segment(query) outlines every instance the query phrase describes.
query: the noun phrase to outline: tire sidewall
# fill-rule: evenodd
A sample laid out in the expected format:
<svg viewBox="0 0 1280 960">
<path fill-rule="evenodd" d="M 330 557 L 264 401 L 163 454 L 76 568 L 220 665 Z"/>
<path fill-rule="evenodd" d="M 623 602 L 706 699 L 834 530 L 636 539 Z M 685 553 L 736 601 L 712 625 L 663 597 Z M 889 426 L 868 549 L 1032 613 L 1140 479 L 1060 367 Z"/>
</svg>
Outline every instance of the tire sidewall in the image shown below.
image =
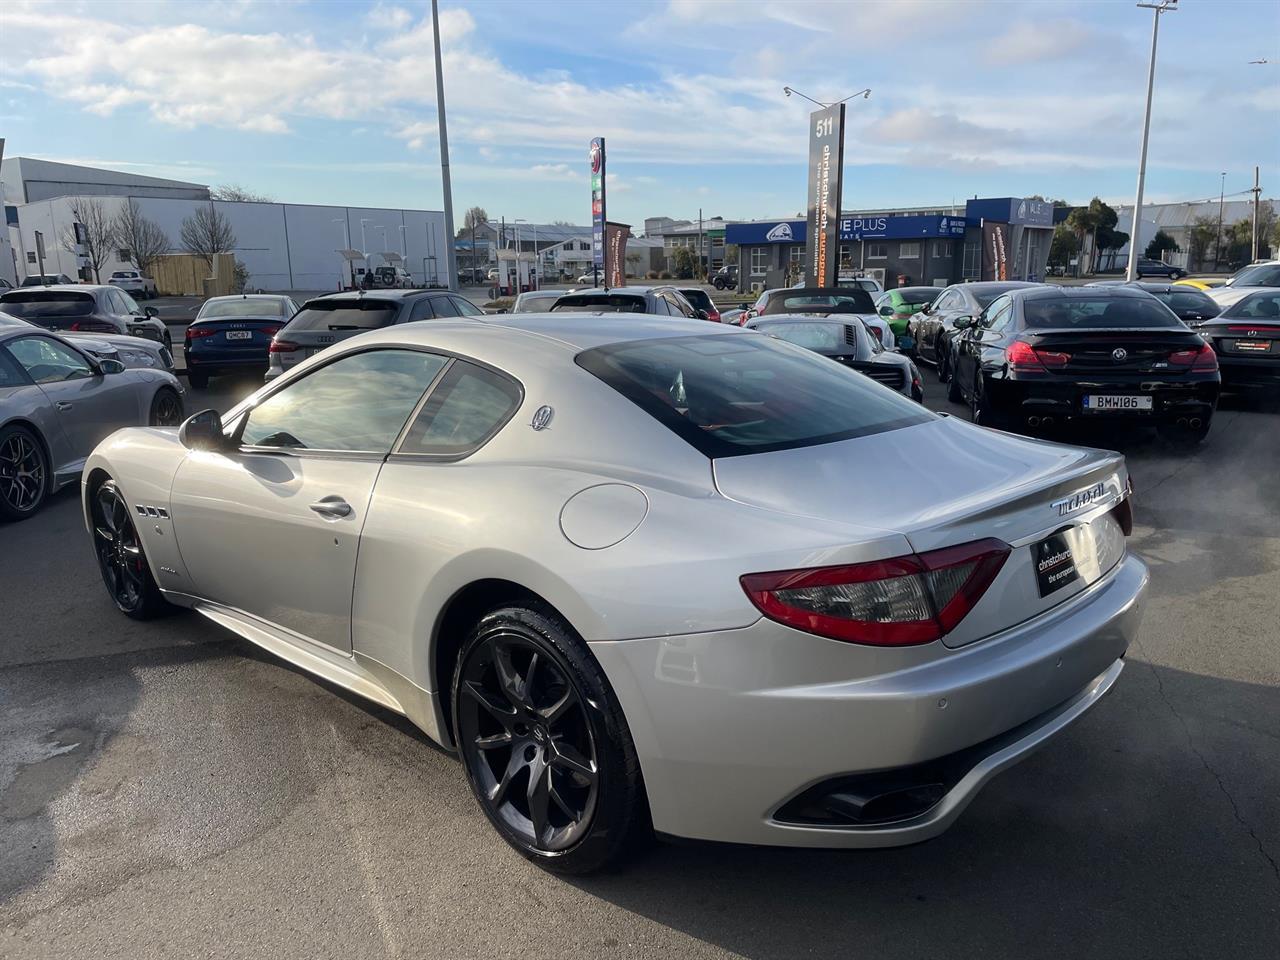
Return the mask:
<svg viewBox="0 0 1280 960">
<path fill-rule="evenodd" d="M 550 613 L 523 607 L 506 607 L 489 613 L 474 626 L 459 652 L 450 686 L 450 708 L 455 736 L 460 732 L 460 687 L 465 665 L 475 650 L 497 631 L 516 633 L 553 657 L 559 670 L 573 683 L 586 710 L 595 748 L 599 782 L 591 828 L 585 837 L 567 850 L 548 852 L 531 847 L 488 808 L 460 743 L 458 751 L 472 795 L 497 833 L 526 858 L 550 870 L 568 874 L 591 873 L 618 858 L 635 832 L 645 806 L 634 746 L 618 701 L 595 659 L 567 625 Z"/>
<path fill-rule="evenodd" d="M 0 446 L 13 435 L 19 434 L 28 438 L 34 446 L 41 461 L 44 477 L 39 496 L 30 509 L 23 511 L 17 510 L 4 501 L 0 499 L 0 520 L 15 522 L 27 519 L 40 512 L 51 491 L 53 482 L 51 461 L 41 440 L 32 430 L 20 425 L 13 425 L 0 429 Z"/>
</svg>

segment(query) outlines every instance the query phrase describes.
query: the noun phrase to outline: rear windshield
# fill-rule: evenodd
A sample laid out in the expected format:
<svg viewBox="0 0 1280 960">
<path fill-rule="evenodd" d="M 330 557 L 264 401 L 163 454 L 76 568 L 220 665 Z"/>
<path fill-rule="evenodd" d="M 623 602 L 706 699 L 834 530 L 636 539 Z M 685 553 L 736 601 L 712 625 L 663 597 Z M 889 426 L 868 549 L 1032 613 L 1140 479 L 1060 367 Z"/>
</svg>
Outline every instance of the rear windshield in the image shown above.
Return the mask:
<svg viewBox="0 0 1280 960">
<path fill-rule="evenodd" d="M 851 353 L 856 352 L 857 342 L 856 331 L 852 325 L 834 322 L 775 321 L 757 323 L 751 328 L 758 331 L 807 349 L 826 354 Z"/>
<path fill-rule="evenodd" d="M 575 361 L 710 458 L 729 457 L 814 445 L 878 433 L 929 420 L 934 416 L 906 398 L 814 353 L 772 338 L 730 334 L 625 342 L 584 351 Z"/>
<path fill-rule="evenodd" d="M 1235 274 L 1231 281 L 1232 286 L 1280 286 L 1280 264 L 1261 264 L 1248 267 Z"/>
<path fill-rule="evenodd" d="M 236 298 L 238 299 L 209 301 L 204 304 L 198 315 L 199 319 L 229 317 L 282 317 L 286 316 L 284 300 L 257 298 Z"/>
<path fill-rule="evenodd" d="M 631 312 L 642 313 L 646 311 L 644 297 L 601 293 L 566 296 L 558 299 L 550 309 L 556 312 Z"/>
<path fill-rule="evenodd" d="M 1025 323 L 1028 328 L 1072 329 L 1140 328 L 1179 328 L 1182 322 L 1163 305 L 1152 298 L 1126 297 L 1067 298 L 1027 300 L 1023 305 Z"/>
<path fill-rule="evenodd" d="M 1228 308 L 1222 315 L 1229 318 L 1254 318 L 1274 321 L 1280 318 L 1280 291 L 1272 293 L 1263 293 L 1253 294 L 1244 298 Z"/>
<path fill-rule="evenodd" d="M 709 295 L 704 289 L 682 289 L 679 291 L 694 308 L 706 311 L 713 310 L 713 304 Z"/>
<path fill-rule="evenodd" d="M 90 294 L 60 291 L 16 291 L 0 297 L 0 308 L 13 316 L 36 322 L 47 319 L 87 316 L 94 311 L 94 299 Z"/>
<path fill-rule="evenodd" d="M 522 295 L 517 301 L 513 311 L 515 313 L 544 312 L 550 309 L 561 295 L 557 293 L 543 296 L 532 296 Z"/>
<path fill-rule="evenodd" d="M 1217 314 L 1220 309 L 1216 302 L 1203 293 L 1190 289 L 1164 291 L 1152 293 L 1176 312 L 1181 311 L 1193 311 L 1212 316 Z"/>
<path fill-rule="evenodd" d="M 129 271 L 114 271 L 111 276 L 114 279 L 131 279 L 137 277 L 137 273 Z"/>
<path fill-rule="evenodd" d="M 397 302 L 373 299 L 318 301 L 307 304 L 288 323 L 287 329 L 291 332 L 322 330 L 364 330 L 381 328 L 393 322 L 399 306 Z"/>
<path fill-rule="evenodd" d="M 810 293 L 780 294 L 770 297 L 762 313 L 766 314 L 781 313 L 859 313 L 872 314 L 876 312 L 872 301 L 867 291 L 850 289 L 846 292 L 835 294 L 814 294 Z"/>
<path fill-rule="evenodd" d="M 915 305 L 932 303 L 941 291 L 937 288 L 926 287 L 922 288 L 901 288 L 894 290 L 905 302 Z"/>
</svg>

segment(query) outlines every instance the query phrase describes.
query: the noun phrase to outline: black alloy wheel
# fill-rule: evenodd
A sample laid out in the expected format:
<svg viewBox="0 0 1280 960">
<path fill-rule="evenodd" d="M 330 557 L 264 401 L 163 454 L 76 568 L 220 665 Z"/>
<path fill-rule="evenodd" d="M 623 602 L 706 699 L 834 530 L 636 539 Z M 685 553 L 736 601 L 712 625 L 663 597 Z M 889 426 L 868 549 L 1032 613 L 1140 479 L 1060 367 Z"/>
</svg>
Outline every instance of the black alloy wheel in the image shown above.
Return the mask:
<svg viewBox="0 0 1280 960">
<path fill-rule="evenodd" d="M 945 349 L 941 337 L 934 343 L 935 367 L 937 378 L 940 383 L 946 383 L 949 378 L 949 356 Z"/>
<path fill-rule="evenodd" d="M 165 388 L 158 391 L 153 399 L 150 417 L 150 426 L 176 426 L 180 424 L 183 418 L 183 409 L 181 399 L 173 390 Z"/>
<path fill-rule="evenodd" d="M 25 519 L 37 512 L 47 495 L 49 483 L 49 466 L 42 447 L 37 437 L 24 427 L 12 426 L 0 431 L 0 518 L 12 521 Z"/>
<path fill-rule="evenodd" d="M 113 601 L 122 612 L 135 619 L 150 619 L 160 614 L 168 607 L 152 576 L 128 506 L 114 480 L 106 480 L 95 489 L 90 502 L 94 546 L 103 580 Z"/>
<path fill-rule="evenodd" d="M 459 657 L 452 686 L 454 726 L 463 763 L 473 794 L 498 832 L 524 856 L 554 871 L 578 874 L 592 872 L 621 857 L 643 819 L 643 791 L 635 751 L 620 708 L 595 660 L 569 628 L 551 613 L 514 607 L 491 613 L 474 628 Z"/>
<path fill-rule="evenodd" d="M 979 367 L 975 375 L 975 380 L 970 402 L 971 420 L 976 424 L 995 429 L 1004 429 L 1003 420 L 992 410 L 988 399 L 986 395 L 985 380 Z"/>
<path fill-rule="evenodd" d="M 960 404 L 965 402 L 958 374 L 958 367 L 950 370 L 950 376 L 948 385 L 947 398 L 951 403 Z"/>
</svg>

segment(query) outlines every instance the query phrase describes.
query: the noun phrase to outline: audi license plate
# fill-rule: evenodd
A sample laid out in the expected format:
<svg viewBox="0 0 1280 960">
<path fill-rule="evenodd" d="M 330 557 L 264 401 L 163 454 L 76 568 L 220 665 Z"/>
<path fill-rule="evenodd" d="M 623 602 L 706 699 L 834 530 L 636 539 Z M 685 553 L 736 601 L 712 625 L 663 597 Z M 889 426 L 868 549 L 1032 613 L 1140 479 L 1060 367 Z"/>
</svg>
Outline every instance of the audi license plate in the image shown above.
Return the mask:
<svg viewBox="0 0 1280 960">
<path fill-rule="evenodd" d="M 252 331 L 233 331 L 226 331 L 225 336 L 227 340 L 247 340 L 252 338 Z"/>
<path fill-rule="evenodd" d="M 1244 352 L 1255 353 L 1270 352 L 1272 341 L 1238 340 L 1234 342 L 1232 349 L 1237 352 Z"/>
<path fill-rule="evenodd" d="M 1088 413 L 1152 411 L 1154 402 L 1150 396 L 1123 395 L 1102 394 L 1104 395 L 1085 395 L 1082 400 L 1082 410 Z"/>
</svg>

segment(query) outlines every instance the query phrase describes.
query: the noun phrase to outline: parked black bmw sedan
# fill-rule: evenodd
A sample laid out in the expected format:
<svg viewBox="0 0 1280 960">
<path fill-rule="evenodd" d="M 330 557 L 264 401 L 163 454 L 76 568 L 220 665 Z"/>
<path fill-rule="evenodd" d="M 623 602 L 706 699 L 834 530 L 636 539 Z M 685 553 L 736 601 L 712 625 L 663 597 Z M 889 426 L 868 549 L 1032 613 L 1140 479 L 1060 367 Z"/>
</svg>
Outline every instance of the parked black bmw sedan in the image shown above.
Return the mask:
<svg viewBox="0 0 1280 960">
<path fill-rule="evenodd" d="M 1123 285 L 1130 288 L 1143 290 L 1155 297 L 1167 306 L 1186 324 L 1193 327 L 1218 315 L 1223 308 L 1202 291 L 1185 285 L 1143 281 L 1124 282 L 1117 284 L 1105 281 L 1086 285 L 1090 287 Z"/>
<path fill-rule="evenodd" d="M 954 321 L 963 316 L 976 317 L 997 297 L 1012 290 L 1039 286 L 1034 283 L 1018 281 L 985 281 L 950 285 L 944 290 L 933 303 L 911 317 L 907 325 L 907 333 L 914 341 L 913 353 L 918 359 L 935 364 L 939 381 L 946 382 L 950 378 L 953 338 L 956 333 Z"/>
<path fill-rule="evenodd" d="M 949 399 L 969 403 L 975 423 L 1008 429 L 1045 428 L 1069 421 L 1137 420 L 1152 423 L 1164 434 L 1179 440 L 1198 441 L 1207 435 L 1220 390 L 1220 374 L 1214 348 L 1180 321 L 1168 308 L 1146 292 L 1125 287 L 1040 287 L 1010 291 L 993 301 L 978 318 L 961 318 Z"/>
<path fill-rule="evenodd" d="M 1280 387 L 1280 289 L 1273 288 L 1252 293 L 1228 307 L 1218 317 L 1196 326 L 1197 332 L 1212 344 L 1218 356 L 1224 388 L 1245 387 Z"/>
</svg>

